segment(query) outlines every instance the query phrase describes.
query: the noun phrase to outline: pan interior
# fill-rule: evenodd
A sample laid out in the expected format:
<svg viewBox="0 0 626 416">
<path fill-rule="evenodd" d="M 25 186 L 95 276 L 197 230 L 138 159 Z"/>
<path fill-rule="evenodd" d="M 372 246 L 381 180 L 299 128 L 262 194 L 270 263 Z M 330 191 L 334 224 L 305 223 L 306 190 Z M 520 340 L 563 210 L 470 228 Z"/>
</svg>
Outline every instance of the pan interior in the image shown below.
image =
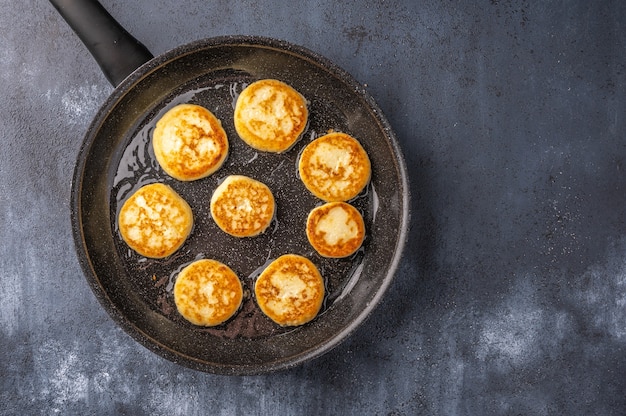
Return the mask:
<svg viewBox="0 0 626 416">
<path fill-rule="evenodd" d="M 406 221 L 406 181 L 401 158 L 391 131 L 373 103 L 345 73 L 318 57 L 292 47 L 265 42 L 222 42 L 195 43 L 181 48 L 148 64 L 120 86 L 105 105 L 89 130 L 75 179 L 79 251 L 83 251 L 88 280 L 102 304 L 130 334 L 149 348 L 167 358 L 200 370 L 231 374 L 247 374 L 288 367 L 331 349 L 362 321 L 389 284 L 403 243 Z M 350 202 L 363 214 L 367 230 L 365 244 L 354 256 L 344 259 L 327 259 L 318 255 L 307 242 L 304 228 L 309 210 L 322 203 L 308 192 L 297 176 L 298 154 L 311 140 L 331 130 L 346 132 L 357 138 L 369 154 L 372 164 L 372 181 L 363 193 Z M 191 182 L 180 182 L 166 175 L 157 164 L 151 146 L 151 134 L 156 122 L 165 111 L 179 103 L 195 103 L 206 107 L 220 119 L 229 139 L 230 154 L 223 167 L 207 178 Z M 300 140 L 287 152 L 280 154 L 259 152 L 247 146 L 236 134 L 233 123 L 233 109 L 238 94 L 249 83 L 262 78 L 275 78 L 286 82 L 306 97 L 309 108 L 309 125 Z M 140 186 L 154 182 L 166 183 L 176 190 L 192 207 L 195 225 L 190 237 L 178 252 L 166 259 L 145 259 L 129 249 L 120 238 L 116 221 L 118 211 L 125 199 Z M 295 328 L 281 328 L 267 319 L 256 306 L 252 293 L 254 279 L 271 260 L 287 252 L 305 255 L 317 265 L 325 279 L 327 294 L 321 314 L 311 323 Z M 172 291 L 177 271 L 198 258 L 212 258 L 229 265 L 243 281 L 245 297 L 241 310 L 229 321 L 219 327 L 201 328 L 188 323 L 176 312 Z M 240 239 L 224 234 L 210 218 L 209 203 L 212 191 L 229 174 L 242 174 L 262 181 L 272 189 L 277 203 L 276 218 L 268 230 L 259 237 Z"/>
</svg>

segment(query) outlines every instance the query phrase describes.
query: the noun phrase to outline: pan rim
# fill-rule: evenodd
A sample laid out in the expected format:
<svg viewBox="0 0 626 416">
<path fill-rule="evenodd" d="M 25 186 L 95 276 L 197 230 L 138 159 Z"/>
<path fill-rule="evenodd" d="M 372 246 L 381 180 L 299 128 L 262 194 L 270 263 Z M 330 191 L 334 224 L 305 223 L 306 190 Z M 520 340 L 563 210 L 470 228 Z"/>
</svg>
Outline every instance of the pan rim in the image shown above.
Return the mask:
<svg viewBox="0 0 626 416">
<path fill-rule="evenodd" d="M 326 58 L 304 47 L 282 40 L 265 37 L 245 35 L 230 35 L 202 39 L 178 46 L 150 60 L 136 70 L 117 86 L 101 106 L 86 132 L 79 151 L 71 185 L 71 218 L 74 241 L 78 259 L 88 284 L 101 305 L 113 320 L 118 325 L 137 342 L 158 355 L 186 367 L 201 371 L 227 375 L 252 375 L 288 369 L 320 356 L 335 348 L 344 341 L 360 326 L 365 322 L 380 301 L 392 282 L 400 262 L 408 238 L 410 219 L 410 189 L 405 159 L 392 128 L 373 98 L 353 76 Z M 216 47 L 241 46 L 271 48 L 306 59 L 345 82 L 351 90 L 364 100 L 369 107 L 384 131 L 384 135 L 392 150 L 401 187 L 401 219 L 393 253 L 385 276 L 377 287 L 371 300 L 345 328 L 333 334 L 318 347 L 261 365 L 222 365 L 207 362 L 172 349 L 147 334 L 124 315 L 110 297 L 105 287 L 102 285 L 90 258 L 89 248 L 85 244 L 81 203 L 86 162 L 84 155 L 88 153 L 97 137 L 96 133 L 109 116 L 111 110 L 134 86 L 151 73 L 171 61 L 204 48 Z"/>
</svg>

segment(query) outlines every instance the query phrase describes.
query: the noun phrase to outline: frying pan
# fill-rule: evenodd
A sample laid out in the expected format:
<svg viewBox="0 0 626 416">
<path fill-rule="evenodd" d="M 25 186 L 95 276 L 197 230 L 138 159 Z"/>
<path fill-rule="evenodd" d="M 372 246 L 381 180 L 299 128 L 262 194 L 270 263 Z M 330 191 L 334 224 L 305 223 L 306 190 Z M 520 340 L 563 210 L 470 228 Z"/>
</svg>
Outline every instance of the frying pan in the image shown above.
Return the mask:
<svg viewBox="0 0 626 416">
<path fill-rule="evenodd" d="M 82 0 L 50 0 L 89 49 L 115 88 L 89 127 L 78 157 L 72 184 L 71 219 L 78 257 L 89 285 L 102 306 L 127 333 L 150 350 L 171 361 L 200 371 L 236 375 L 257 374 L 291 367 L 326 353 L 347 338 L 368 316 L 391 283 L 405 243 L 409 218 L 409 194 L 405 163 L 392 129 L 373 99 L 347 72 L 308 49 L 281 40 L 252 36 L 233 36 L 205 39 L 181 46 L 154 58 L 150 52 L 119 25 L 98 2 Z M 317 255 L 308 243 L 304 232 L 307 213 L 321 202 L 307 192 L 297 175 L 298 154 L 308 142 L 330 130 L 347 132 L 359 140 L 372 159 L 372 183 L 351 202 L 363 214 L 368 234 L 360 251 L 347 259 L 326 259 Z M 232 147 L 227 161 L 219 171 L 206 179 L 182 183 L 167 176 L 156 163 L 149 140 L 156 120 L 172 106 L 185 102 L 200 104 L 210 109 L 222 122 Z M 299 91 L 309 102 L 309 125 L 294 147 L 281 155 L 258 152 L 242 143 L 234 129 L 232 112 L 237 95 L 248 83 L 265 78 L 281 79 Z M 177 253 L 165 259 L 143 259 L 122 242 L 115 219 L 122 202 L 139 186 L 154 182 L 167 183 L 188 201 L 194 213 L 194 228 L 190 237 Z M 325 279 L 326 297 L 320 314 L 311 322 L 298 327 L 282 328 L 267 319 L 256 306 L 253 293 L 254 279 L 271 260 L 289 252 L 307 256 L 318 266 Z M 242 279 L 246 300 L 234 318 L 217 328 L 196 327 L 180 317 L 173 302 L 172 287 L 180 268 L 199 258 L 213 258 L 228 264 Z M 237 239 L 218 230 L 208 210 L 211 193 L 226 175 L 243 174 L 265 182 L 275 194 L 277 214 L 269 230 L 257 238 Z"/>
</svg>

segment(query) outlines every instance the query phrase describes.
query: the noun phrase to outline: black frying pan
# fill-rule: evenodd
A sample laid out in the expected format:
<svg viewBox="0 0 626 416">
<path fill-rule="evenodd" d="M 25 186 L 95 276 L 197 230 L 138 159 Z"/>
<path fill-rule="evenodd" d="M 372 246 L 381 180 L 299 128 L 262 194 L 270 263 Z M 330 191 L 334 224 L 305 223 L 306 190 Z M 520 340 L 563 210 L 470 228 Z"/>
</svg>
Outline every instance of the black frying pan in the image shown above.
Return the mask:
<svg viewBox="0 0 626 416">
<path fill-rule="evenodd" d="M 339 344 L 366 318 L 390 284 L 399 261 L 408 230 L 409 194 L 404 160 L 390 126 L 371 97 L 348 73 L 308 49 L 273 39 L 243 36 L 212 38 L 181 46 L 156 58 L 124 31 L 96 1 L 76 0 L 50 0 L 91 51 L 115 89 L 89 127 L 77 161 L 72 187 L 72 225 L 79 259 L 94 294 L 117 323 L 144 346 L 167 359 L 198 370 L 226 374 L 254 374 L 287 368 L 323 354 Z M 360 140 L 372 161 L 372 181 L 365 191 L 351 202 L 364 214 L 368 234 L 361 250 L 349 259 L 331 260 L 318 256 L 307 242 L 304 227 L 307 214 L 321 202 L 308 193 L 297 176 L 297 155 L 309 141 L 331 129 L 351 134 Z M 149 142 L 156 120 L 169 108 L 184 101 L 206 106 L 221 119 L 232 147 L 226 164 L 211 177 L 189 183 L 178 182 L 167 176 L 157 165 Z M 288 152 L 278 155 L 258 152 L 241 142 L 233 128 L 232 111 L 238 92 L 251 81 L 274 77 L 291 85 L 309 100 L 310 122 L 301 140 Z M 115 218 L 123 200 L 140 185 L 154 182 L 166 182 L 187 200 L 194 211 L 195 227 L 186 244 L 171 257 L 159 260 L 141 258 L 121 242 Z M 256 306 L 251 289 L 260 270 L 272 259 L 289 252 L 306 256 L 318 265 L 326 281 L 327 296 L 322 311 L 314 321 L 296 328 L 281 328 L 265 318 Z M 216 328 L 198 328 L 177 315 L 171 292 L 178 270 L 197 258 L 214 258 L 227 264 L 242 278 L 247 298 L 236 317 Z M 208 209 L 210 196 L 220 180 L 230 174 L 243 174 L 261 180 L 273 190 L 277 203 L 276 219 L 268 231 L 257 238 L 234 239 L 219 230 L 212 220 Z"/>
</svg>

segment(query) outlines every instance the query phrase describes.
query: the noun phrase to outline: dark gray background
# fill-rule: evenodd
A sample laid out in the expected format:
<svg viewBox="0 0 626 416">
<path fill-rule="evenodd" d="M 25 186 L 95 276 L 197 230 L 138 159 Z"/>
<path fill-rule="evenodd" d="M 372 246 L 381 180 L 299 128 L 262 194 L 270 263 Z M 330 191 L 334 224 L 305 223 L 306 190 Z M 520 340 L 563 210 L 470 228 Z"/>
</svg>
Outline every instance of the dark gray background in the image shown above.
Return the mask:
<svg viewBox="0 0 626 416">
<path fill-rule="evenodd" d="M 105 7 L 155 54 L 199 38 L 230 34 L 252 34 L 279 38 L 308 47 L 334 61 L 366 86 L 394 127 L 409 166 L 414 211 L 408 245 L 395 280 L 381 304 L 352 337 L 329 354 L 293 370 L 256 377 L 215 376 L 186 369 L 154 355 L 121 331 L 101 308 L 87 285 L 74 252 L 69 212 L 70 180 L 83 135 L 90 121 L 112 89 L 83 45 L 45 0 L 0 0 L 0 152 L 0 414 L 272 414 L 477 415 L 624 414 L 626 410 L 626 137 L 626 1 L 546 1 L 338 1 L 201 0 L 103 1 Z"/>
</svg>

